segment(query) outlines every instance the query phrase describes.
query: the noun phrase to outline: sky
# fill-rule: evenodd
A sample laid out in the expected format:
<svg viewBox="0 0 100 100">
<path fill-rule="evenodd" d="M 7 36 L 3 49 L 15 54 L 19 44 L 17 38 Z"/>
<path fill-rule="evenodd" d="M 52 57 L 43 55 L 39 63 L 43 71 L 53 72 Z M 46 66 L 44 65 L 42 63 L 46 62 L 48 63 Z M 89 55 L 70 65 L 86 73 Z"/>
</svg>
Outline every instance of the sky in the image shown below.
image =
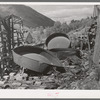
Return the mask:
<svg viewBox="0 0 100 100">
<path fill-rule="evenodd" d="M 83 18 L 85 18 L 89 16 L 92 16 L 93 14 L 93 5 L 26 5 L 29 6 L 33 9 L 46 16 L 54 20 L 55 21 L 65 22 L 69 23 L 72 19 L 79 20 Z"/>
</svg>

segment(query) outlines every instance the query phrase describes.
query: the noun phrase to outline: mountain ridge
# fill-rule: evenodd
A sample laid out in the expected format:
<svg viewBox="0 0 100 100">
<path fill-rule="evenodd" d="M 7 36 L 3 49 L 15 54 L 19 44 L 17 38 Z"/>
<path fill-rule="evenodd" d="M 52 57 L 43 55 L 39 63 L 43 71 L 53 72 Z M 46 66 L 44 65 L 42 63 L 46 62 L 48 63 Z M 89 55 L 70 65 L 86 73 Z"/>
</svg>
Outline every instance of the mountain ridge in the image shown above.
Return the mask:
<svg viewBox="0 0 100 100">
<path fill-rule="evenodd" d="M 51 19 L 40 13 L 28 6 L 24 5 L 0 5 L 0 17 L 3 18 L 7 16 L 12 14 L 17 16 L 23 18 L 23 22 L 25 26 L 30 27 L 34 27 L 32 28 L 42 26 L 44 27 L 53 26 L 54 25 L 54 21 Z"/>
</svg>

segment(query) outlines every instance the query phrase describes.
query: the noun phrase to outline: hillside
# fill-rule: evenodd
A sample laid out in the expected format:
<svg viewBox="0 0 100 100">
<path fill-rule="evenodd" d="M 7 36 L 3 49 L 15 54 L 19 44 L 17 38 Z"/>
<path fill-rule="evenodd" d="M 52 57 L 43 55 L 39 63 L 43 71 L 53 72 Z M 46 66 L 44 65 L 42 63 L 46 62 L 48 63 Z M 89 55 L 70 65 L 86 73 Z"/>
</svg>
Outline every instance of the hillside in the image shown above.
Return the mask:
<svg viewBox="0 0 100 100">
<path fill-rule="evenodd" d="M 9 15 L 12 14 L 13 14 L 22 18 L 23 18 L 24 22 L 24 25 L 30 27 L 35 27 L 42 26 L 46 27 L 49 26 L 53 26 L 54 22 L 54 21 L 47 17 L 41 14 L 29 7 L 24 5 L 0 5 L 0 17 L 4 17 Z"/>
</svg>

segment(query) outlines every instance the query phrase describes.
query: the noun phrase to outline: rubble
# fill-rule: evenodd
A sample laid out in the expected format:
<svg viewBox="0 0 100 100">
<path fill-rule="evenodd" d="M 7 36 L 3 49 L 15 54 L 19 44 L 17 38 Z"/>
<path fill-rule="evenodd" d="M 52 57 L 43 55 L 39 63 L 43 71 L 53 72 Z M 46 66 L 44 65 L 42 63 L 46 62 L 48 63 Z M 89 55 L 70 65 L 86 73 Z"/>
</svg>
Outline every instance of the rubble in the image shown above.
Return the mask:
<svg viewBox="0 0 100 100">
<path fill-rule="evenodd" d="M 17 89 L 27 89 L 29 87 L 20 86 L 22 87 L 18 87 Z"/>
<path fill-rule="evenodd" d="M 12 83 L 12 86 L 18 87 L 22 85 L 21 84 L 20 82 L 16 82 L 16 81 Z"/>
<path fill-rule="evenodd" d="M 16 74 L 9 75 L 10 77 L 8 80 L 8 76 L 4 76 L 5 78 L 3 79 L 8 81 L 0 81 L 0 88 L 3 89 L 59 89 L 57 90 L 61 89 L 66 90 L 66 89 L 71 90 L 69 89 L 74 90 L 87 90 L 87 89 L 89 90 L 98 89 L 99 91 L 100 87 L 100 83 L 98 79 L 97 78 L 98 74 L 97 76 L 96 69 L 92 69 L 92 68 L 86 72 L 87 71 L 82 70 L 82 67 L 78 67 L 75 65 L 71 65 L 71 66 L 70 68 L 70 64 L 67 68 L 65 73 L 60 73 L 53 71 L 53 73 L 49 75 L 32 76 L 28 76 L 26 73 L 22 74 L 18 73 L 15 75 Z M 12 76 L 15 77 L 16 80 L 12 80 L 11 78 Z M 28 77 L 28 79 L 26 80 L 22 78 L 24 77 Z"/>
<path fill-rule="evenodd" d="M 100 71 L 99 67 L 93 64 L 90 69 L 89 66 L 89 62 L 88 57 L 86 52 L 84 56 L 83 54 L 83 59 L 78 58 L 75 56 L 67 57 L 66 59 L 62 60 L 61 59 L 61 63 L 63 63 L 63 67 L 65 68 L 65 73 L 60 73 L 62 72 L 57 71 L 55 67 L 48 72 L 50 74 L 44 74 L 46 75 L 40 74 L 36 74 L 33 72 L 35 74 L 29 75 L 29 74 L 25 72 L 21 73 L 20 71 L 16 73 L 14 72 L 9 73 L 9 75 L 4 75 L 2 80 L 0 82 L 0 88 L 3 89 L 54 89 L 61 90 L 59 89 L 66 90 L 95 90 L 95 89 L 99 90 L 100 88 Z"/>
<path fill-rule="evenodd" d="M 5 81 L 0 81 L 0 87 L 2 87 L 5 83 Z"/>
<path fill-rule="evenodd" d="M 23 77 L 20 73 L 18 74 L 17 74 L 14 76 L 17 81 L 21 81 L 23 78 Z"/>
<path fill-rule="evenodd" d="M 7 75 L 2 77 L 5 79 L 3 80 L 6 80 L 10 77 Z"/>
</svg>

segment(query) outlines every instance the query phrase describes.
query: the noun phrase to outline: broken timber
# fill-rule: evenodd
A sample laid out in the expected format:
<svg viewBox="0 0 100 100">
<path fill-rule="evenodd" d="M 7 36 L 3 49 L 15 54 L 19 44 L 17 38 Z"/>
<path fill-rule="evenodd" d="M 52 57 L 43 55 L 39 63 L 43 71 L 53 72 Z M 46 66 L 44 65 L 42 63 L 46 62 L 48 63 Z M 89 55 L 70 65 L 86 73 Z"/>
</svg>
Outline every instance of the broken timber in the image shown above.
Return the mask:
<svg viewBox="0 0 100 100">
<path fill-rule="evenodd" d="M 94 50 L 93 61 L 94 63 L 98 65 L 99 64 L 100 54 L 100 6 L 94 6 L 94 16 L 97 17 L 97 28 L 96 37 Z"/>
</svg>

